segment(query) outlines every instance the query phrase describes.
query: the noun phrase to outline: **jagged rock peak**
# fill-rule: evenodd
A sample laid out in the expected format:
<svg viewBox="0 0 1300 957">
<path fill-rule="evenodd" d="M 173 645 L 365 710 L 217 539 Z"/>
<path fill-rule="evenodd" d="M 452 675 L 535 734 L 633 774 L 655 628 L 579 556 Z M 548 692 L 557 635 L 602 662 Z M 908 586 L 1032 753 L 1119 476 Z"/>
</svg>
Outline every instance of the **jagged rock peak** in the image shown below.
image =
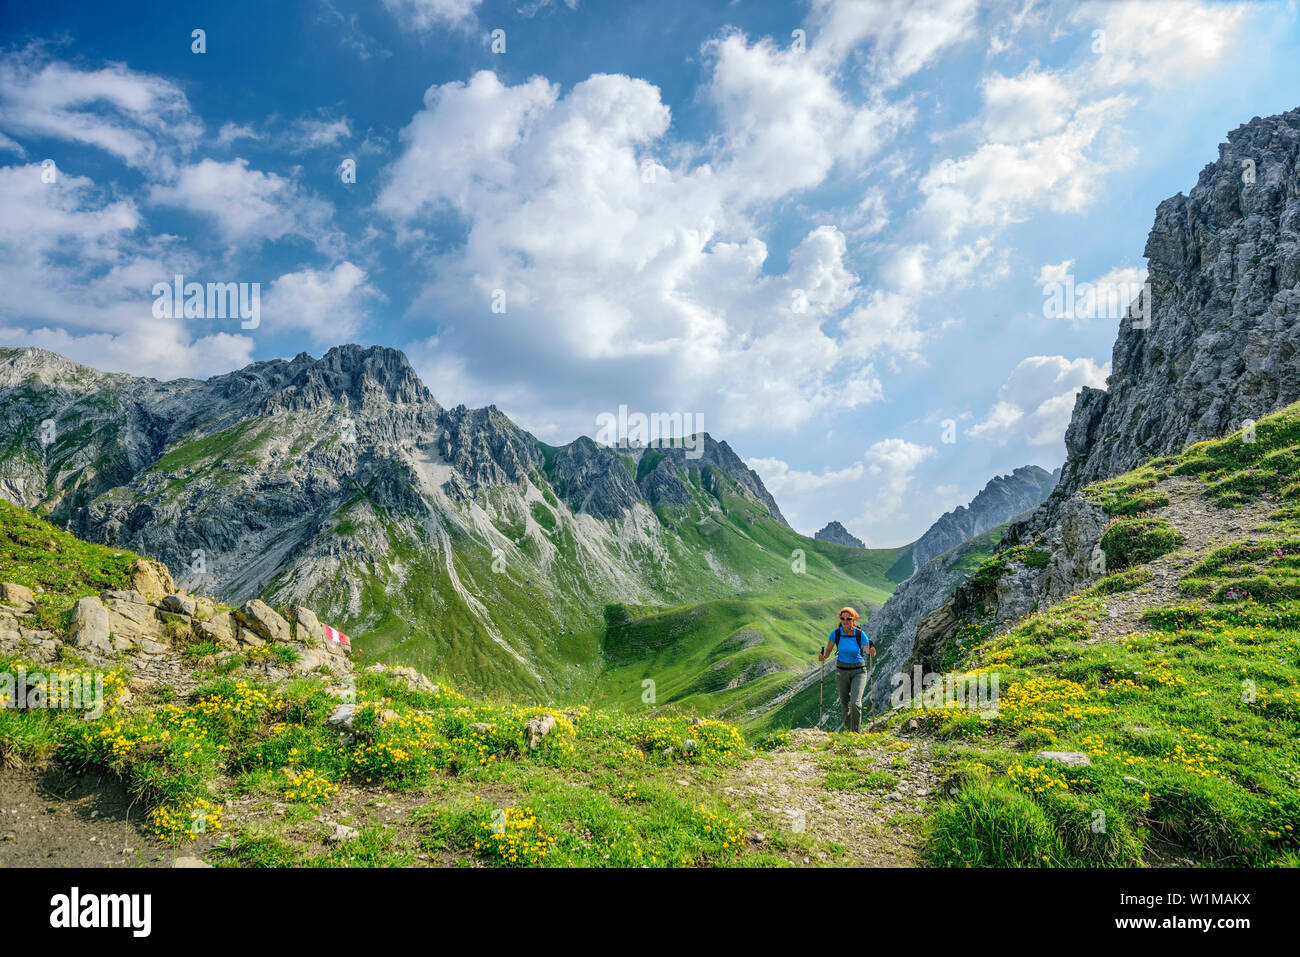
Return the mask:
<svg viewBox="0 0 1300 957">
<path fill-rule="evenodd" d="M 747 467 L 725 441 L 719 443 L 706 431 L 689 437 L 686 443 L 669 444 L 656 442 L 647 447 L 629 449 L 638 459 L 638 485 L 648 500 L 656 504 L 682 504 L 691 498 L 685 477 L 689 469 L 709 466 L 725 474 L 737 484 L 745 495 L 762 505 L 771 517 L 789 527 L 774 499 L 765 487 L 757 473 Z M 649 453 L 657 456 L 654 467 L 647 470 L 640 465 Z"/>
<path fill-rule="evenodd" d="M 379 396 L 391 404 L 435 403 L 432 395 L 421 381 L 405 355 L 400 350 L 379 346 L 364 349 L 355 343 L 330 348 L 318 361 L 303 352 L 290 361 L 277 360 L 272 363 L 258 363 L 232 375 L 261 375 L 276 393 L 267 400 L 269 410 L 297 410 L 345 400 L 351 406 L 360 406 Z"/>
<path fill-rule="evenodd" d="M 854 536 L 838 521 L 831 521 L 814 535 L 815 539 L 858 548 L 865 548 L 865 544 L 861 540 Z"/>
<path fill-rule="evenodd" d="M 1300 399 L 1300 194 L 1300 112 L 1299 108 L 1267 119 L 1255 118 L 1228 134 L 1217 161 L 1206 166 L 1188 195 L 1179 194 L 1160 203 L 1144 252 L 1149 261 L 1150 305 L 1145 317 L 1131 309 L 1120 325 L 1106 391 L 1085 388 L 1078 397 L 1066 438 L 1068 456 L 1058 490 L 1049 503 L 1050 516 L 1071 493 L 1091 482 L 1121 473 L 1154 456 L 1179 451 L 1190 443 L 1228 433 L 1243 423 Z"/>
</svg>

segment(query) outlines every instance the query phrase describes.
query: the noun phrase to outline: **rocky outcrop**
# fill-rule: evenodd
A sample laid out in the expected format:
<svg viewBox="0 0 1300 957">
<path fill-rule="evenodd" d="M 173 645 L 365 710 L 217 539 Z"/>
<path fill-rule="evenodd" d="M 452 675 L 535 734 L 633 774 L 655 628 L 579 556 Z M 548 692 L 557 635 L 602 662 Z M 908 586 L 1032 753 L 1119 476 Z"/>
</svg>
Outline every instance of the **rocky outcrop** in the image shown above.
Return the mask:
<svg viewBox="0 0 1300 957">
<path fill-rule="evenodd" d="M 1177 452 L 1195 442 L 1225 434 L 1300 397 L 1300 109 L 1265 119 L 1257 118 L 1230 133 L 1217 161 L 1204 167 L 1193 190 L 1161 202 L 1144 251 L 1149 261 L 1149 288 L 1120 322 L 1106 391 L 1086 388 L 1078 395 L 1066 436 L 1067 457 L 1056 489 L 1043 505 L 1010 526 L 999 547 L 1030 546 L 1051 554 L 1041 569 L 1010 565 L 992 590 L 975 596 L 963 585 L 946 606 L 920 622 L 912 661 L 935 667 L 976 606 L 986 613 L 982 620 L 995 626 L 1013 620 L 1043 602 L 1067 595 L 1097 576 L 1091 561 L 1109 516 L 1079 493 L 1087 484 L 1123 473 L 1156 456 Z"/>
<path fill-rule="evenodd" d="M 865 548 L 865 544 L 853 535 L 838 521 L 832 521 L 813 535 L 816 539 L 842 545 L 859 548 Z"/>
<path fill-rule="evenodd" d="M 172 594 L 177 589 L 167 566 L 158 561 L 141 558 L 134 563 L 130 571 L 133 589 L 142 594 L 155 596 Z"/>
<path fill-rule="evenodd" d="M 551 482 L 557 494 L 572 504 L 576 512 L 604 520 L 617 520 L 631 509 L 642 496 L 635 478 L 637 459 L 630 455 L 611 456 L 593 441 L 584 437 L 556 450 L 550 473 Z"/>
<path fill-rule="evenodd" d="M 289 641 L 291 637 L 291 630 L 288 622 L 260 599 L 251 599 L 235 612 L 235 616 L 243 626 L 254 634 L 263 642 L 268 643 Z"/>
<path fill-rule="evenodd" d="M 110 590 L 78 599 L 60 630 L 50 631 L 33 627 L 40 610 L 40 599 L 23 586 L 0 582 L 0 596 L 32 596 L 30 603 L 0 607 L 0 652 L 15 653 L 38 663 L 57 664 L 67 649 L 91 667 L 126 670 L 136 688 L 164 682 L 181 691 L 193 688 L 195 663 L 206 658 L 214 666 L 228 661 L 234 666 L 254 669 L 262 678 L 283 678 L 306 673 L 323 673 L 337 678 L 352 673 L 347 647 L 324 642 L 305 632 L 294 637 L 284 619 L 260 601 L 246 603 L 237 615 L 218 609 L 210 600 L 180 592 L 153 599 L 135 590 Z M 268 642 L 286 647 L 292 654 L 262 654 Z M 152 571 L 160 579 L 171 580 L 166 567 L 151 561 Z M 194 651 L 206 641 L 216 646 L 201 655 Z M 300 623 L 309 611 L 298 609 Z"/>
<path fill-rule="evenodd" d="M 695 437 L 697 444 L 693 450 L 679 445 L 654 443 L 644 447 L 634 446 L 615 447 L 615 451 L 633 455 L 636 461 L 637 484 L 645 498 L 651 505 L 683 506 L 691 502 L 697 489 L 719 500 L 731 493 L 759 504 L 768 515 L 783 525 L 788 525 L 776 503 L 757 474 L 746 466 L 725 441 L 718 442 L 706 432 Z"/>
<path fill-rule="evenodd" d="M 877 656 L 874 682 L 869 692 L 878 707 L 886 707 L 893 684 L 893 675 L 903 670 L 912 654 L 918 626 L 922 619 L 942 606 L 966 577 L 972 554 L 990 553 L 1001 535 L 1001 530 L 993 529 L 928 562 L 917 572 L 899 586 L 882 607 L 868 618 L 862 628 L 881 649 Z"/>
<path fill-rule="evenodd" d="M 1129 314 L 1120 322 L 1106 391 L 1086 389 L 1078 396 L 1067 436 L 1068 457 L 1047 517 L 1051 518 L 1070 495 L 1088 483 L 1122 473 L 1155 456 L 1180 451 L 1190 443 L 1229 433 L 1253 419 L 1300 399 L 1300 172 L 1300 113 L 1299 109 L 1265 119 L 1257 118 L 1229 133 L 1216 162 L 1205 166 L 1192 190 L 1161 202 L 1143 254 L 1148 258 L 1150 297 L 1147 316 Z"/>
</svg>

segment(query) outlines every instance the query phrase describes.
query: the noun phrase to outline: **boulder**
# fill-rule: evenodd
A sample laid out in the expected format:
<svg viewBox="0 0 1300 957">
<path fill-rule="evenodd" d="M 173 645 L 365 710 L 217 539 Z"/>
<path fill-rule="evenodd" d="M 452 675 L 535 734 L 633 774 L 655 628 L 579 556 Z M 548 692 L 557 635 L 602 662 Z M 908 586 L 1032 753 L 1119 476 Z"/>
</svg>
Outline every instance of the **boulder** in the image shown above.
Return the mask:
<svg viewBox="0 0 1300 957">
<path fill-rule="evenodd" d="M 28 587 L 17 584 L 5 582 L 0 584 L 0 602 L 13 606 L 23 615 L 36 609 L 36 597 Z"/>
<path fill-rule="evenodd" d="M 197 626 L 200 631 L 209 631 L 203 626 L 209 626 L 210 632 L 223 647 L 234 647 L 238 638 L 239 626 L 232 612 L 226 611 L 213 614 L 209 620 L 202 622 Z"/>
<path fill-rule="evenodd" d="M 115 599 L 101 600 L 107 612 L 109 630 L 116 635 L 132 639 L 146 637 L 156 640 L 166 640 L 167 633 L 158 611 L 154 606 Z"/>
<path fill-rule="evenodd" d="M 110 655 L 119 650 L 124 650 L 130 647 L 130 642 L 124 638 L 118 637 L 111 631 L 109 611 L 98 597 L 87 596 L 80 599 L 74 607 L 71 615 L 69 631 L 69 639 L 72 644 L 81 649 L 100 655 Z"/>
<path fill-rule="evenodd" d="M 197 608 L 196 601 L 183 593 L 174 593 L 166 596 L 158 603 L 159 607 L 170 612 L 191 617 L 195 615 Z"/>
<path fill-rule="evenodd" d="M 302 606 L 293 606 L 290 610 L 291 619 L 295 622 L 297 630 L 297 637 L 300 642 L 308 638 L 323 642 L 325 635 L 324 626 L 313 611 Z"/>
<path fill-rule="evenodd" d="M 101 599 L 103 605 L 114 615 L 131 623 L 136 627 L 152 631 L 157 626 L 161 624 L 158 615 L 158 611 L 153 605 L 146 603 L 139 603 L 118 598 Z"/>
<path fill-rule="evenodd" d="M 140 558 L 131 566 L 130 573 L 133 589 L 147 596 L 157 596 L 170 595 L 177 590 L 169 570 L 163 563 L 150 559 Z"/>
<path fill-rule="evenodd" d="M 218 646 L 224 650 L 231 651 L 236 650 L 238 646 L 235 635 L 237 626 L 229 612 L 215 617 L 212 621 L 196 620 L 193 627 L 196 636 L 201 640 L 210 640 L 216 642 Z M 217 619 L 221 619 L 219 624 Z"/>
<path fill-rule="evenodd" d="M 242 625 L 266 642 L 286 642 L 291 640 L 291 631 L 288 623 L 268 605 L 259 599 L 252 599 L 239 608 L 235 615 Z"/>
</svg>

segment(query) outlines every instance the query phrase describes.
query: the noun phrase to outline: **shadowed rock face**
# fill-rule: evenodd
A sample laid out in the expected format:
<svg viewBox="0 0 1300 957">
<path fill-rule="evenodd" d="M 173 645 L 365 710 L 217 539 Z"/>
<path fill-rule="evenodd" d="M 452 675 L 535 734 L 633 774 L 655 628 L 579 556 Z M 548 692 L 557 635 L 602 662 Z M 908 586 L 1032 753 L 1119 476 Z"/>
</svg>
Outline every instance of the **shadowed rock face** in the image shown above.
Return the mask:
<svg viewBox="0 0 1300 957">
<path fill-rule="evenodd" d="M 1049 517 L 1074 492 L 1091 482 L 1120 474 L 1149 459 L 1240 428 L 1244 419 L 1255 418 L 1300 399 L 1300 292 L 1300 109 L 1264 119 L 1256 118 L 1230 133 L 1217 161 L 1205 166 L 1189 195 L 1177 195 L 1160 203 L 1144 252 L 1149 261 L 1150 315 L 1144 319 L 1130 314 L 1120 322 L 1106 391 L 1085 388 L 1078 397 L 1066 439 L 1068 456 L 1058 488 L 1049 503 Z"/>
<path fill-rule="evenodd" d="M 693 451 L 680 446 L 638 448 L 634 450 L 637 458 L 638 485 L 645 498 L 653 504 L 682 504 L 691 496 L 689 471 L 692 467 L 703 470 L 707 466 L 726 475 L 734 485 L 738 494 L 759 504 L 767 514 L 784 525 L 788 525 L 777 505 L 757 474 L 746 466 L 725 441 L 718 442 L 705 432 Z M 652 468 L 644 468 L 644 456 L 657 456 Z"/>
</svg>

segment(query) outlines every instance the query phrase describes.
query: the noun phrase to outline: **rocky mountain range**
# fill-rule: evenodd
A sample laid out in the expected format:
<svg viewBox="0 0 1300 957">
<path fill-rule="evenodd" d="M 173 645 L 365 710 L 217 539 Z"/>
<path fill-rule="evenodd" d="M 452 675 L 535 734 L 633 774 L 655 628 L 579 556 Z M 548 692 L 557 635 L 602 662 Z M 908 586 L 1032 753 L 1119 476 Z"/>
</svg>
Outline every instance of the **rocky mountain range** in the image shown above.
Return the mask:
<svg viewBox="0 0 1300 957">
<path fill-rule="evenodd" d="M 183 589 L 217 594 L 236 604 L 258 596 L 283 605 L 308 604 L 366 638 L 368 655 L 481 676 L 498 687 L 539 686 L 598 652 L 607 604 L 681 604 L 767 589 L 791 571 L 794 550 L 808 551 L 800 587 L 852 596 L 862 584 L 790 528 L 760 480 L 725 443 L 705 434 L 691 444 L 607 447 L 584 437 L 558 448 L 538 441 L 495 407 L 443 409 L 398 350 L 346 345 L 312 356 L 262 362 L 212 379 L 169 381 L 105 374 L 39 349 L 0 349 L 0 418 L 7 444 L 0 452 L 0 493 L 89 541 L 122 546 L 168 563 Z"/>
</svg>

